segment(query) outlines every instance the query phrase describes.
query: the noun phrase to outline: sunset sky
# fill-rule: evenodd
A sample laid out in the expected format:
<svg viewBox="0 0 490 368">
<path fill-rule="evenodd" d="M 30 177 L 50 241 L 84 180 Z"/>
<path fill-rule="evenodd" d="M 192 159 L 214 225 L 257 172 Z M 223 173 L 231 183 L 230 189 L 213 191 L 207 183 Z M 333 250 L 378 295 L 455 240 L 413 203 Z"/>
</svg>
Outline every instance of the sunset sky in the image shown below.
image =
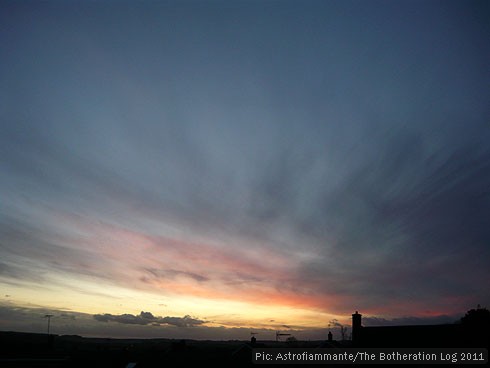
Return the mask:
<svg viewBox="0 0 490 368">
<path fill-rule="evenodd" d="M 478 304 L 490 307 L 490 7 L 488 1 L 201 1 L 1 1 L 0 6 L 0 330 L 46 332 L 45 313 L 51 313 L 52 333 L 91 336 L 220 339 L 249 339 L 252 329 L 265 339 L 275 339 L 275 331 L 292 331 L 298 338 L 326 338 L 326 330 L 350 323 L 350 315 L 358 309 L 367 324 L 450 323 Z"/>
</svg>

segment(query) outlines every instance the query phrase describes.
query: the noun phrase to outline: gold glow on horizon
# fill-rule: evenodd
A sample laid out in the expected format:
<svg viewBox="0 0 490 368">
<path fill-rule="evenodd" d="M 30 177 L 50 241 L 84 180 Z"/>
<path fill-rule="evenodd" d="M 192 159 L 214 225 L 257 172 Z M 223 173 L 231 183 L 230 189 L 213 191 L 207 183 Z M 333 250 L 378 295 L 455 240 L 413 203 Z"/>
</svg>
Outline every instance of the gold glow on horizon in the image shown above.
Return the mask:
<svg viewBox="0 0 490 368">
<path fill-rule="evenodd" d="M 262 305 L 253 303 L 230 300 L 209 299 L 190 296 L 174 296 L 129 289 L 107 284 L 86 282 L 80 279 L 70 280 L 64 278 L 64 285 L 55 283 L 44 287 L 28 285 L 16 285 L 4 284 L 2 288 L 6 294 L 10 295 L 10 301 L 18 305 L 27 307 L 31 306 L 63 310 L 89 314 L 132 314 L 137 315 L 142 311 L 150 312 L 157 316 L 182 316 L 187 315 L 204 320 L 209 327 L 246 328 L 265 328 L 278 329 L 278 326 L 287 325 L 298 329 L 307 328 L 325 328 L 330 320 L 334 318 L 338 319 L 343 317 L 297 307 L 272 305 Z"/>
</svg>

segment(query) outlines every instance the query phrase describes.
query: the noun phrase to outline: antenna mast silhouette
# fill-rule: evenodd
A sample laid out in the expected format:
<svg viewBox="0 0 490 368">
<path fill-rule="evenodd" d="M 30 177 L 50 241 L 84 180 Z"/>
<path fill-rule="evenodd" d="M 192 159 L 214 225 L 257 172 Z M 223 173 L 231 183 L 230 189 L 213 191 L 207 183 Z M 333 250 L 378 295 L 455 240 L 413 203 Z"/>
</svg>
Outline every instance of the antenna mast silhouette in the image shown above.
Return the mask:
<svg viewBox="0 0 490 368">
<path fill-rule="evenodd" d="M 280 336 L 289 336 L 292 334 L 288 333 L 281 333 L 280 331 L 276 331 L 276 342 L 279 341 Z"/>
</svg>

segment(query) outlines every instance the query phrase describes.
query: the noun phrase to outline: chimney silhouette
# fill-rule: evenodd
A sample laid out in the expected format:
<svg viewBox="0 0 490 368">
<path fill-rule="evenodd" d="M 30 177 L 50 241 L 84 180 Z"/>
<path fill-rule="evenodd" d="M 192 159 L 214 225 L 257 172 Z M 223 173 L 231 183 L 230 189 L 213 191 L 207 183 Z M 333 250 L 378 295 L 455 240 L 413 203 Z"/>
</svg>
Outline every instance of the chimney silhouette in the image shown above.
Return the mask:
<svg viewBox="0 0 490 368">
<path fill-rule="evenodd" d="M 354 344 L 357 344 L 360 340 L 361 331 L 362 327 L 362 315 L 357 312 L 359 311 L 356 311 L 352 316 L 352 340 Z"/>
</svg>

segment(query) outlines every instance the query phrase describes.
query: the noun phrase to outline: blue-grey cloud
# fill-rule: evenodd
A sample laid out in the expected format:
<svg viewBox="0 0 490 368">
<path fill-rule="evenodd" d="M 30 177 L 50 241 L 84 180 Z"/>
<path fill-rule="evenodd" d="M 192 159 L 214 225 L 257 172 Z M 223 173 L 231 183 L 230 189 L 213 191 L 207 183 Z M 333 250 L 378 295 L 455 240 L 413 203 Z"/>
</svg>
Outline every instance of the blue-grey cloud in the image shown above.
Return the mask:
<svg viewBox="0 0 490 368">
<path fill-rule="evenodd" d="M 200 282 L 208 281 L 209 279 L 208 277 L 198 274 L 191 272 L 172 269 L 147 269 L 147 271 L 153 276 L 157 278 L 168 278 L 172 279 L 178 277 L 186 277 L 194 280 Z"/>
<path fill-rule="evenodd" d="M 363 317 L 363 325 L 368 326 L 393 326 L 416 325 L 429 325 L 448 324 L 457 323 L 461 317 L 459 315 L 455 316 L 441 315 L 440 316 L 422 317 L 404 317 L 389 319 L 374 317 Z"/>
<path fill-rule="evenodd" d="M 108 314 L 95 314 L 94 319 L 100 322 L 116 322 L 124 324 L 149 325 L 149 324 L 154 325 L 171 325 L 179 327 L 191 327 L 201 325 L 207 322 L 187 315 L 183 317 L 172 317 L 168 316 L 164 317 L 156 317 L 151 313 L 142 311 L 139 315 L 127 314 L 116 315 Z"/>
</svg>

